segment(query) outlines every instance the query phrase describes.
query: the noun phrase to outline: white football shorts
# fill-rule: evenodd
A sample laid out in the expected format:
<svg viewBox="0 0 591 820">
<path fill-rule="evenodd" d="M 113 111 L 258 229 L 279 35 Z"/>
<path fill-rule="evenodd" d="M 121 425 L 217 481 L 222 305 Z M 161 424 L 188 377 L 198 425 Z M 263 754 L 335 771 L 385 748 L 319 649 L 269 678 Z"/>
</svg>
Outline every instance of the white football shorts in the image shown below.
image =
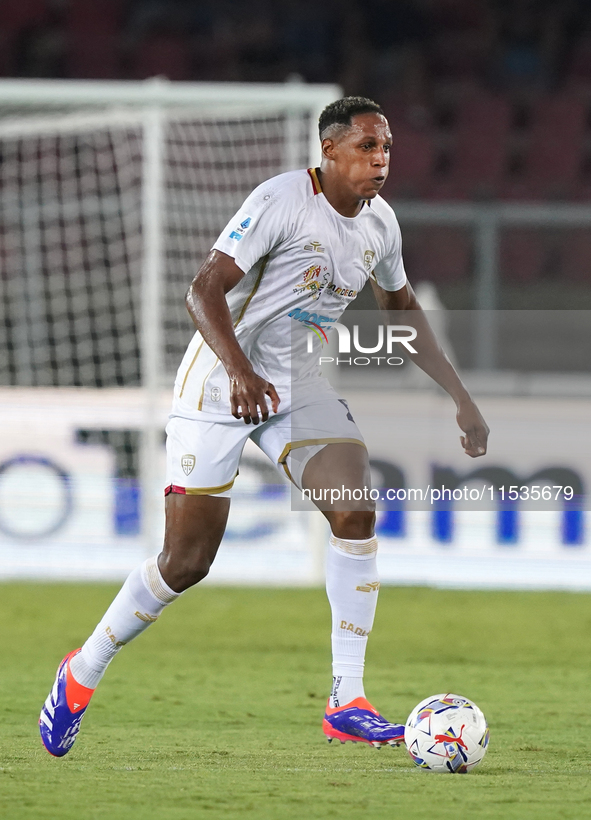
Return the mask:
<svg viewBox="0 0 591 820">
<path fill-rule="evenodd" d="M 215 495 L 219 497 L 230 497 L 232 485 L 238 473 L 239 463 L 246 440 L 250 437 L 276 466 L 279 471 L 285 475 L 300 489 L 303 471 L 310 458 L 330 443 L 348 442 L 366 445 L 345 401 L 334 394 L 322 401 L 272 416 L 256 426 L 230 416 L 221 421 L 219 415 L 212 421 L 190 419 L 172 414 L 166 428 L 167 438 L 167 473 L 165 494 L 174 493 L 193 495 Z"/>
</svg>

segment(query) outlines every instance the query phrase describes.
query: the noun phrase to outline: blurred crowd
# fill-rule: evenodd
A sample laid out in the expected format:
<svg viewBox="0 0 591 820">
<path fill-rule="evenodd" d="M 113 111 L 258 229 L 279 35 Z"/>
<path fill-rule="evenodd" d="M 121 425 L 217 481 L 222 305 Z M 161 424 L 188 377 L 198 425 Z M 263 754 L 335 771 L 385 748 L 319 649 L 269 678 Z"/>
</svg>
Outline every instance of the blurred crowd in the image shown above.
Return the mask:
<svg viewBox="0 0 591 820">
<path fill-rule="evenodd" d="M 164 75 L 171 80 L 280 82 L 298 77 L 307 82 L 337 82 L 347 93 L 371 96 L 383 105 L 395 130 L 396 177 L 392 176 L 387 193 L 391 196 L 445 198 L 588 198 L 591 190 L 591 0 L 323 0 L 250 0 L 246 3 L 235 0 L 3 0 L 0 6 L 0 74 L 7 77 L 133 79 Z"/>
</svg>

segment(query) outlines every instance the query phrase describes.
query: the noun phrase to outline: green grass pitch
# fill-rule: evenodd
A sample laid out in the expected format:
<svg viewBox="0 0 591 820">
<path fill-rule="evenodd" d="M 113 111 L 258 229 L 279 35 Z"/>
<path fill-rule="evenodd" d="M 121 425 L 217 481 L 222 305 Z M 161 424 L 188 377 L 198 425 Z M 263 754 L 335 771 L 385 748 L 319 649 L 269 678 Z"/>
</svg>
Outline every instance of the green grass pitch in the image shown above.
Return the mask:
<svg viewBox="0 0 591 820">
<path fill-rule="evenodd" d="M 1 584 L 0 816 L 5 820 L 179 820 L 183 818 L 283 820 L 382 818 L 464 818 L 591 818 L 591 596 L 581 594 L 444 591 L 418 588 L 383 588 L 367 660 L 366 689 L 369 698 L 389 719 L 403 721 L 419 699 L 448 690 L 475 699 L 491 724 L 491 749 L 481 766 L 467 776 L 437 775 L 416 769 L 404 749 L 378 751 L 361 744 L 327 744 L 320 729 L 329 683 L 329 609 L 322 590 L 239 589 L 207 587 L 191 590 L 112 663 L 91 704 L 76 746 L 65 759 L 53 759 L 41 748 L 36 721 L 62 655 L 82 642 L 117 591 L 113 585 Z"/>
</svg>

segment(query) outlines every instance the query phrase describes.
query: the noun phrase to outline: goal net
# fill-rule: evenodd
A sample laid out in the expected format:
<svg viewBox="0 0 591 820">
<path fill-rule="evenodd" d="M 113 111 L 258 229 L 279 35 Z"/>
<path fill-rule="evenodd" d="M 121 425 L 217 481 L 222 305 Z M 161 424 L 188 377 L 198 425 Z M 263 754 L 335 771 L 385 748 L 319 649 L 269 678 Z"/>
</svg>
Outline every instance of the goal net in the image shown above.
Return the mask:
<svg viewBox="0 0 591 820">
<path fill-rule="evenodd" d="M 156 355 L 160 384 L 169 383 L 192 331 L 184 306 L 183 296 L 196 270 L 233 211 L 256 185 L 273 175 L 309 164 L 316 149 L 315 124 L 322 105 L 338 96 L 338 89 L 287 84 L 283 87 L 212 85 L 182 87 L 154 81 L 143 84 L 0 83 L 0 346 L 0 385 L 124 387 L 143 383 Z"/>
</svg>

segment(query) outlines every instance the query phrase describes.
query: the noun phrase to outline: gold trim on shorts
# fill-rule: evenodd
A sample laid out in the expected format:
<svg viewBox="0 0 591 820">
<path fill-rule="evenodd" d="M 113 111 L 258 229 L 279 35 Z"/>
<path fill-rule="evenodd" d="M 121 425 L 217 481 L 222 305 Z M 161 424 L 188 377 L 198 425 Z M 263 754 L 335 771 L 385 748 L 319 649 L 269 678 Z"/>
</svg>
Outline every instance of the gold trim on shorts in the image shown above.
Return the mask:
<svg viewBox="0 0 591 820">
<path fill-rule="evenodd" d="M 185 488 L 185 495 L 214 495 L 231 489 L 238 474 L 230 481 L 223 485 L 203 488 Z"/>
<path fill-rule="evenodd" d="M 235 477 L 229 482 L 223 485 L 201 488 L 187 488 L 180 485 L 170 484 L 165 489 L 165 497 L 170 494 L 191 495 L 213 495 L 221 493 L 231 489 L 239 472 L 238 470 Z"/>
<path fill-rule="evenodd" d="M 307 446 L 312 446 L 320 444 L 339 443 L 354 443 L 367 448 L 364 442 L 355 438 L 347 438 L 327 437 L 329 438 L 310 439 L 292 442 L 287 443 L 278 459 L 278 463 L 284 463 L 291 450 L 298 449 Z"/>
</svg>

